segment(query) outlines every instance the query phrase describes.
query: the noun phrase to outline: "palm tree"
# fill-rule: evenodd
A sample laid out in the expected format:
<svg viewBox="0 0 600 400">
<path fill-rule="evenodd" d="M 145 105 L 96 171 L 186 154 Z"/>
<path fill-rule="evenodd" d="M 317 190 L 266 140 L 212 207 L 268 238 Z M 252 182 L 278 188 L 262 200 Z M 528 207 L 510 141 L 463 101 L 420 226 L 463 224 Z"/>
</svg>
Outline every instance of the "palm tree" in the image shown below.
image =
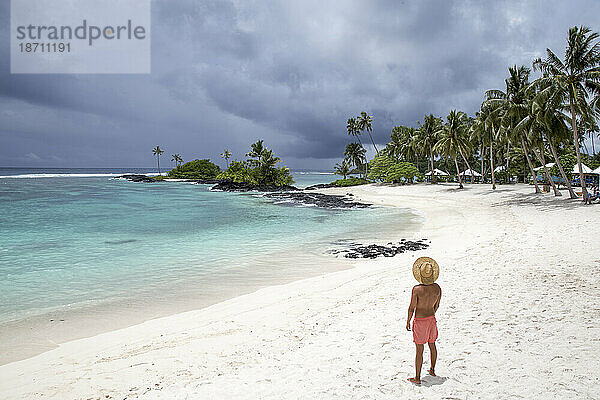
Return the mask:
<svg viewBox="0 0 600 400">
<path fill-rule="evenodd" d="M 182 157 L 178 154 L 172 154 L 171 157 L 172 155 L 171 161 L 174 161 L 176 163 L 176 167 L 179 167 L 180 165 L 183 161 Z"/>
<path fill-rule="evenodd" d="M 229 161 L 228 161 L 232 155 L 231 151 L 229 149 L 225 149 L 224 152 L 223 152 L 220 154 L 221 158 L 225 159 L 226 161 L 227 169 L 229 166 Z"/>
<path fill-rule="evenodd" d="M 485 168 L 485 161 L 484 163 L 485 155 L 484 153 L 485 149 L 485 141 L 487 133 L 483 122 L 481 119 L 481 113 L 476 111 L 476 117 L 472 125 L 469 130 L 470 134 L 470 140 L 474 148 L 480 147 L 479 148 L 480 164 L 480 168 L 482 176 L 482 180 L 484 180 L 487 172 Z"/>
<path fill-rule="evenodd" d="M 390 138 L 391 140 L 382 151 L 387 156 L 395 158 L 399 160 L 404 151 L 404 147 L 407 141 L 406 132 L 406 128 L 402 126 L 397 126 L 392 129 L 392 132 Z"/>
<path fill-rule="evenodd" d="M 571 198 L 577 197 L 572 188 L 570 181 L 565 173 L 561 162 L 557 153 L 555 144 L 568 143 L 570 133 L 561 112 L 562 105 L 559 102 L 553 101 L 554 88 L 551 82 L 544 82 L 539 80 L 532 83 L 529 90 L 530 96 L 529 115 L 523 119 L 522 124 L 528 124 L 530 119 L 539 125 L 542 138 L 548 145 L 562 178 L 565 182 Z"/>
<path fill-rule="evenodd" d="M 414 161 L 418 168 L 419 161 L 419 157 L 423 152 L 424 148 L 420 136 L 419 131 L 413 127 L 405 127 L 406 131 L 407 140 L 404 147 L 404 155 L 406 159 L 410 161 Z"/>
<path fill-rule="evenodd" d="M 588 93 L 596 94 L 600 93 L 600 48 L 598 39 L 600 35 L 587 27 L 582 26 L 569 28 L 564 62 L 550 49 L 546 50 L 547 54 L 545 60 L 539 59 L 535 60 L 533 64 L 534 68 L 539 69 L 544 73 L 544 77 L 540 78 L 541 82 L 548 81 L 554 84 L 555 93 L 564 105 L 568 105 L 571 126 L 573 134 L 573 143 L 576 153 L 584 204 L 590 203 L 585 182 L 581 161 L 580 142 L 577 120 L 578 116 L 584 120 L 590 120 L 593 111 L 587 101 Z"/>
<path fill-rule="evenodd" d="M 164 149 L 163 151 L 159 146 L 155 146 L 157 147 L 153 148 L 153 156 L 154 154 L 157 158 L 158 169 L 159 175 L 161 175 L 160 166 L 160 155 L 164 153 Z"/>
<path fill-rule="evenodd" d="M 528 125 L 528 133 L 529 139 L 532 144 L 532 150 L 542 165 L 542 167 L 550 185 L 551 185 L 555 196 L 563 196 L 558 190 L 546 165 L 544 140 L 543 135 L 543 126 L 540 122 L 535 119 L 531 119 Z"/>
<path fill-rule="evenodd" d="M 438 131 L 439 140 L 435 145 L 433 150 L 442 154 L 454 160 L 457 171 L 459 186 L 462 190 L 463 186 L 460 171 L 457 159 L 458 155 L 462 154 L 464 150 L 468 149 L 469 145 L 466 133 L 466 113 L 452 109 L 447 117 L 447 122 Z"/>
<path fill-rule="evenodd" d="M 419 126 L 418 130 L 421 143 L 422 147 L 429 153 L 430 159 L 430 169 L 431 173 L 432 183 L 436 183 L 436 177 L 434 173 L 434 153 L 433 149 L 438 139 L 437 135 L 442 125 L 441 119 L 435 117 L 431 114 L 424 117 L 424 121 L 422 125 L 419 121 Z"/>
<path fill-rule="evenodd" d="M 364 148 L 364 147 L 360 139 L 361 129 L 359 121 L 356 120 L 358 119 L 353 118 L 349 118 L 347 121 L 347 131 L 348 135 L 355 136 L 358 141 L 359 145 Z M 366 180 L 366 175 L 368 172 L 368 162 L 366 162 L 365 165 L 365 178 Z M 366 157 L 366 148 L 365 150 L 365 159 Z"/>
<path fill-rule="evenodd" d="M 348 135 L 356 137 L 360 145 L 362 146 L 362 144 L 359 136 L 360 132 L 357 122 L 355 118 L 349 118 L 347 121 L 347 131 Z"/>
<path fill-rule="evenodd" d="M 379 152 L 376 146 L 371 133 L 372 131 L 372 117 L 367 114 L 367 113 L 363 111 L 356 119 L 357 124 L 360 131 L 362 132 L 366 131 L 368 133 L 372 143 L 377 155 L 379 154 Z"/>
<path fill-rule="evenodd" d="M 346 146 L 344 154 L 347 159 L 359 169 L 365 159 L 366 151 L 359 143 L 351 142 Z M 366 177 L 366 170 L 365 172 L 365 179 Z"/>
<path fill-rule="evenodd" d="M 260 158 L 261 159 L 263 155 L 267 150 L 263 143 L 265 142 L 263 140 L 259 140 L 256 142 L 251 144 L 251 151 L 247 153 L 246 152 L 246 157 L 250 157 L 251 158 L 250 163 L 255 166 L 260 166 L 261 164 Z"/>
<path fill-rule="evenodd" d="M 275 177 L 276 172 L 275 168 L 277 163 L 281 162 L 280 158 L 273 155 L 273 152 L 265 147 L 263 147 L 261 153 L 261 157 L 254 161 L 260 172 L 260 178 L 259 183 L 267 183 L 275 181 L 276 175 Z"/>
<path fill-rule="evenodd" d="M 281 162 L 281 158 L 274 156 L 272 150 L 269 150 L 265 149 L 262 154 L 260 158 L 260 166 L 264 169 L 268 169 L 273 168 L 275 167 L 277 163 Z"/>
<path fill-rule="evenodd" d="M 335 170 L 334 171 L 336 175 L 340 175 L 343 176 L 344 181 L 350 172 L 350 165 L 347 159 L 344 159 L 341 163 L 337 163 L 335 166 Z"/>
<path fill-rule="evenodd" d="M 494 142 L 497 138 L 501 127 L 502 109 L 501 103 L 484 101 L 481 106 L 480 112 L 478 116 L 478 120 L 472 129 L 477 130 L 481 130 L 482 143 L 489 143 L 490 151 L 490 165 L 492 180 L 492 189 L 496 190 L 494 158 Z"/>
<path fill-rule="evenodd" d="M 536 193 L 541 193 L 537 181 L 537 176 L 529 156 L 527 134 L 521 130 L 514 129 L 528 114 L 527 91 L 530 70 L 524 66 L 514 66 L 509 68 L 509 77 L 505 80 L 506 88 L 506 92 L 499 90 L 490 90 L 486 92 L 487 102 L 493 107 L 501 107 L 502 116 L 500 129 L 497 132 L 497 139 L 502 138 L 506 140 L 507 144 L 507 149 L 510 150 L 508 146 L 510 142 L 516 143 L 520 142 L 533 178 Z M 508 172 L 508 160 L 506 166 L 506 172 Z"/>
</svg>

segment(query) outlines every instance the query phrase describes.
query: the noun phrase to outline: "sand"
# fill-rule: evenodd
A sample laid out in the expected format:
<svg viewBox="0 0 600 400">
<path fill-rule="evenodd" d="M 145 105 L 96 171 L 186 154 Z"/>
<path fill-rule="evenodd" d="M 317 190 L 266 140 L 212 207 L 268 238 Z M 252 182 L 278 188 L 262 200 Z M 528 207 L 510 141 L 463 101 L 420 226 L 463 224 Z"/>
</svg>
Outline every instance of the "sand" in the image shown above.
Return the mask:
<svg viewBox="0 0 600 400">
<path fill-rule="evenodd" d="M 451 184 L 396 187 L 373 185 L 362 187 L 324 190 L 329 193 L 355 193 L 355 198 L 381 205 L 409 207 L 422 212 L 428 222 L 408 239 L 430 238 L 431 248 L 390 258 L 356 261 L 354 268 L 261 290 L 202 309 L 152 320 L 127 328 L 61 344 L 58 348 L 25 360 L 0 366 L 0 399 L 42 398 L 47 399 L 330 399 L 517 399 L 600 399 L 600 243 L 600 204 L 584 207 L 569 199 L 533 194 L 529 185 L 502 186 L 493 193 L 487 185 L 469 185 L 461 192 Z M 423 376 L 423 386 L 414 386 L 405 380 L 413 374 L 414 345 L 405 325 L 410 290 L 415 283 L 410 273 L 413 260 L 424 254 L 435 258 L 441 266 L 439 281 L 444 293 L 437 315 L 439 327 L 437 377 Z M 424 370 L 429 366 L 426 350 Z M 376 244 L 386 238 L 374 238 Z"/>
</svg>

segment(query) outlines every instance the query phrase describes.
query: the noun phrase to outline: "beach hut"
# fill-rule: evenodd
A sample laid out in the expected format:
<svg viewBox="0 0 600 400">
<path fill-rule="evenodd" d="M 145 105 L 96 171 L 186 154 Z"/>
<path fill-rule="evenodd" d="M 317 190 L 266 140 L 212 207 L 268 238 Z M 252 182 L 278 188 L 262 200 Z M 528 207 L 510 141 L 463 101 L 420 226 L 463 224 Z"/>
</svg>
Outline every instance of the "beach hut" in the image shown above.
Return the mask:
<svg viewBox="0 0 600 400">
<path fill-rule="evenodd" d="M 533 168 L 533 169 L 536 173 L 536 177 L 538 181 L 544 183 L 545 185 L 549 185 L 550 184 L 547 180 L 544 170 L 543 171 L 544 166 L 538 166 L 540 167 Z M 556 183 L 560 184 L 564 182 L 562 178 L 557 176 L 551 175 L 551 179 Z M 555 161 L 550 163 L 547 163 L 545 166 L 548 169 L 550 169 L 556 165 Z M 534 180 L 531 176 L 530 181 Z M 549 186 L 545 187 L 547 188 L 549 192 Z"/>
<path fill-rule="evenodd" d="M 441 177 L 442 179 L 446 179 L 449 175 L 448 173 L 442 170 L 435 168 L 433 171 L 434 176 Z M 432 175 L 431 171 L 430 171 L 425 174 L 427 181 L 431 181 L 431 175 Z"/>
<path fill-rule="evenodd" d="M 474 170 L 468 169 L 466 170 L 461 172 L 461 175 L 465 178 L 465 182 L 476 182 L 480 180 L 482 176 L 481 174 Z"/>
<path fill-rule="evenodd" d="M 587 185 L 598 185 L 599 172 L 597 170 L 599 169 L 593 170 L 582 162 L 582 171 Z M 572 172 L 573 178 L 571 184 L 575 186 L 580 186 L 581 184 L 579 176 L 579 167 L 577 163 L 573 167 Z"/>
</svg>

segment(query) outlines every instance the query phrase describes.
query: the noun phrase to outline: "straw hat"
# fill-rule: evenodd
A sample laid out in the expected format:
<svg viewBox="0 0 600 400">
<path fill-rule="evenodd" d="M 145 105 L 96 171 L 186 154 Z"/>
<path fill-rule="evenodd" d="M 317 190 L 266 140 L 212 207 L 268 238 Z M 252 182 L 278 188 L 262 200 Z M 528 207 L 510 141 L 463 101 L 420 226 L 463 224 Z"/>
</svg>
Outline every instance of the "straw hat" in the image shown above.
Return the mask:
<svg viewBox="0 0 600 400">
<path fill-rule="evenodd" d="M 416 280 L 420 283 L 425 285 L 429 285 L 435 282 L 439 275 L 439 267 L 436 261 L 431 258 L 427 257 L 420 257 L 414 262 L 413 267 L 413 274 Z"/>
</svg>

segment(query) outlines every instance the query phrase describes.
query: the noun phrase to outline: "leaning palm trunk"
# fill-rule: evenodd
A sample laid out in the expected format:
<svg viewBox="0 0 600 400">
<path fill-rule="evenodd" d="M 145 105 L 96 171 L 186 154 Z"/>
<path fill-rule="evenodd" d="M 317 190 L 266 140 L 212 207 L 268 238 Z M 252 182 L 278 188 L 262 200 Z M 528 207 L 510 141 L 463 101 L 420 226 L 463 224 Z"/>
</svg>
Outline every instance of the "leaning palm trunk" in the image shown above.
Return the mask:
<svg viewBox="0 0 600 400">
<path fill-rule="evenodd" d="M 546 165 L 544 153 L 544 150 L 542 146 L 539 146 L 537 152 L 534 147 L 533 149 L 532 149 L 534 153 L 539 160 L 542 164 L 543 168 L 548 180 L 552 187 L 555 196 L 563 196 L 560 192 L 556 187 L 554 182 L 550 174 Z"/>
<path fill-rule="evenodd" d="M 430 168 L 431 173 L 431 177 L 432 181 L 433 184 L 437 183 L 436 177 L 434 171 L 434 163 L 432 146 L 431 143 L 429 147 L 430 153 L 430 160 L 431 170 Z"/>
<path fill-rule="evenodd" d="M 467 159 L 464 155 L 461 149 L 459 149 L 459 151 L 461 155 L 467 166 L 467 167 L 471 172 L 471 183 L 474 183 L 474 176 L 473 172 L 474 172 L 469 163 Z"/>
<path fill-rule="evenodd" d="M 457 160 L 457 156 L 454 157 L 455 165 L 457 170 L 457 174 L 459 183 L 459 186 L 462 190 L 463 186 L 462 181 L 460 173 L 459 166 Z"/>
<path fill-rule="evenodd" d="M 494 164 L 493 149 L 493 140 L 490 144 L 490 161 L 491 167 L 492 185 L 492 189 L 495 190 L 496 189 L 495 176 Z"/>
<path fill-rule="evenodd" d="M 507 175 L 508 177 L 509 164 L 509 160 L 510 160 L 509 156 L 510 146 L 510 142 L 511 141 L 507 142 L 506 161 L 506 166 L 505 164 Z"/>
<path fill-rule="evenodd" d="M 491 166 L 492 184 L 492 189 L 494 190 L 496 189 L 495 176 L 494 158 L 493 153 L 493 143 L 495 135 L 494 130 L 494 126 L 492 122 L 492 136 L 490 142 L 490 162 Z"/>
<path fill-rule="evenodd" d="M 572 199 L 577 197 L 575 193 L 572 188 L 570 181 L 567 177 L 564 171 L 561 163 L 559 159 L 555 148 L 551 140 L 550 135 L 547 135 L 548 142 L 552 153 L 560 172 L 563 179 L 566 183 L 570 196 L 571 200 Z"/>
<path fill-rule="evenodd" d="M 159 175 L 162 175 L 160 169 L 160 157 L 158 154 L 157 159 L 158 169 Z"/>
<path fill-rule="evenodd" d="M 373 145 L 377 155 L 379 155 L 379 152 L 375 144 L 372 136 L 370 132 L 368 132 Z"/>
<path fill-rule="evenodd" d="M 482 178 L 482 182 L 483 184 L 485 180 L 484 161 L 484 149 L 483 142 L 480 146 L 480 150 L 481 164 L 480 168 L 481 170 Z"/>
<path fill-rule="evenodd" d="M 359 135 L 355 134 L 357 135 L 355 135 L 360 145 L 363 149 L 365 149 L 365 156 L 366 160 L 363 178 L 366 180 L 367 179 L 368 165 L 368 159 L 366 156 L 366 150 L 363 145 L 360 139 Z M 357 167 L 360 171 L 360 166 L 358 166 Z"/>
<path fill-rule="evenodd" d="M 540 193 L 541 192 L 538 185 L 537 180 L 536 174 L 533 168 L 528 152 L 523 136 L 521 136 L 521 141 L 523 150 L 529 167 L 532 174 L 536 193 Z"/>
<path fill-rule="evenodd" d="M 575 118 L 575 112 L 573 102 L 573 94 L 569 92 L 569 97 L 571 116 L 571 123 L 573 132 L 573 136 L 574 146 L 576 151 L 578 167 L 580 176 L 580 180 L 582 191 L 582 195 L 584 204 L 590 203 L 588 196 L 586 185 L 583 173 L 579 143 L 577 125 Z"/>
</svg>

